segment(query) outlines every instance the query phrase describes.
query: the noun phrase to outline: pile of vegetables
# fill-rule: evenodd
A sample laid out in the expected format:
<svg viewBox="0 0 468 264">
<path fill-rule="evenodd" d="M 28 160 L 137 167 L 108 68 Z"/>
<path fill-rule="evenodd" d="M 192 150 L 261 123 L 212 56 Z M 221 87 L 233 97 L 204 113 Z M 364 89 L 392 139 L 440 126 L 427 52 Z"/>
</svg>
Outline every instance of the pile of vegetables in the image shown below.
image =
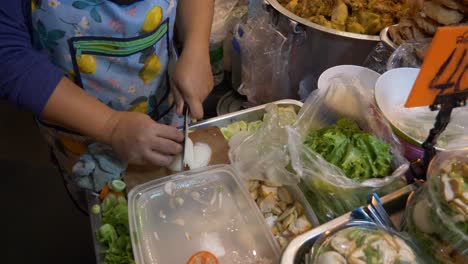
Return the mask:
<svg viewBox="0 0 468 264">
<path fill-rule="evenodd" d="M 321 155 L 324 159 L 340 168 L 347 177 L 359 182 L 374 178 L 384 177 L 390 175 L 392 157 L 389 144 L 385 143 L 374 136 L 362 131 L 356 122 L 345 118 L 340 118 L 335 125 L 316 130 L 310 131 L 305 141 L 305 145 L 312 150 Z"/>
<path fill-rule="evenodd" d="M 101 213 L 102 219 L 102 225 L 97 231 L 97 240 L 103 245 L 104 263 L 109 264 L 134 264 L 130 235 L 129 231 L 128 210 L 127 201 L 124 196 L 123 191 L 125 187 L 124 183 L 120 181 L 113 181 L 111 191 L 109 192 L 105 191 L 103 196 L 105 196 L 100 206 L 93 208 L 93 213 Z"/>
</svg>

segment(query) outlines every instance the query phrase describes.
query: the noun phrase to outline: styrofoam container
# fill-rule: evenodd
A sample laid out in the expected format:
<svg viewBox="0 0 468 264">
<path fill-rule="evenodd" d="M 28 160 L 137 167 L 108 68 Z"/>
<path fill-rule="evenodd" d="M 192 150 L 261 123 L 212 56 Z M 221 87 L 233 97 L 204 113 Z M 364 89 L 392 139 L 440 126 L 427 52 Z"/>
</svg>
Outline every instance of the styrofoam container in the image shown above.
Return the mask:
<svg viewBox="0 0 468 264">
<path fill-rule="evenodd" d="M 130 230 L 135 260 L 137 264 L 163 263 L 186 263 L 193 254 L 202 251 L 208 251 L 215 255 L 220 263 L 279 263 L 280 250 L 249 193 L 242 185 L 240 181 L 229 166 L 215 166 L 202 169 L 178 174 L 149 182 L 134 188 L 129 194 L 129 214 Z"/>
</svg>

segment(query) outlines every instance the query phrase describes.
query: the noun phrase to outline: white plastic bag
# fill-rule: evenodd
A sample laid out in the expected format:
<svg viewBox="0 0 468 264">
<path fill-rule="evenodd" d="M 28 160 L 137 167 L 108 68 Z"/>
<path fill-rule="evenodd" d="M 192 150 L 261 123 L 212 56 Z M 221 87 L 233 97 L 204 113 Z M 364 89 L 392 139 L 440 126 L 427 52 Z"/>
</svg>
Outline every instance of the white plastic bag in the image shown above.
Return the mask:
<svg viewBox="0 0 468 264">
<path fill-rule="evenodd" d="M 270 23 L 270 18 L 266 13 L 265 15 L 247 19 L 247 21 L 239 23 L 235 31 L 235 36 L 240 45 L 241 58 L 242 84 L 238 91 L 247 97 L 249 106 L 253 106 L 267 103 L 282 99 L 295 97 L 290 88 L 289 75 L 289 68 L 288 64 L 290 51 L 292 46 L 292 38 L 287 38 Z"/>
</svg>

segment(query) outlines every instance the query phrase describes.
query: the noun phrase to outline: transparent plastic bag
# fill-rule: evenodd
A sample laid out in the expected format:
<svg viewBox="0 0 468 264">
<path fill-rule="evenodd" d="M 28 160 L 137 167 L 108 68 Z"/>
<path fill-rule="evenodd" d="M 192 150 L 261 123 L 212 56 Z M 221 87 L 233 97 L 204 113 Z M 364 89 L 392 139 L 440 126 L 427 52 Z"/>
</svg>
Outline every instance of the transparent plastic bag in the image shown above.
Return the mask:
<svg viewBox="0 0 468 264">
<path fill-rule="evenodd" d="M 223 41 L 226 37 L 230 25 L 231 14 L 233 10 L 236 6 L 239 0 L 215 0 L 215 7 L 210 38 L 210 43 L 218 43 Z"/>
<path fill-rule="evenodd" d="M 381 74 L 382 74 L 387 71 L 387 62 L 393 52 L 393 49 L 381 42 L 379 42 L 373 50 L 368 56 L 365 61 L 364 60 L 363 66 L 373 70 Z"/>
<path fill-rule="evenodd" d="M 248 19 L 244 22 L 239 23 L 235 30 L 235 36 L 240 45 L 241 59 L 241 68 L 242 84 L 238 91 L 248 99 L 249 107 L 275 101 L 281 99 L 294 97 L 290 88 L 289 76 L 288 72 L 289 68 L 288 64 L 290 51 L 292 44 L 292 39 L 285 36 L 270 23 L 270 18 L 266 13 L 265 15 Z"/>
<path fill-rule="evenodd" d="M 401 179 L 409 166 L 402 154 L 401 147 L 390 127 L 377 109 L 372 99 L 372 90 L 363 87 L 358 80 L 348 76 L 341 75 L 331 80 L 330 88 L 315 90 L 309 97 L 300 111 L 298 121 L 292 126 L 280 126 L 274 106 L 267 109 L 269 114 L 264 121 L 264 126 L 256 133 L 231 152 L 231 162 L 241 175 L 248 178 L 260 174 L 263 179 L 269 179 L 273 176 L 275 181 L 288 184 L 300 182 L 300 186 L 317 214 L 320 221 L 324 222 L 352 210 L 365 203 L 368 194 L 375 191 L 381 196 L 407 184 Z M 317 130 L 335 124 L 341 116 L 356 121 L 362 130 L 371 134 L 390 145 L 390 150 L 393 157 L 391 166 L 392 172 L 388 175 L 378 175 L 384 177 L 369 179 L 359 183 L 347 177 L 341 169 L 325 160 L 322 156 L 307 148 L 304 142 L 310 130 Z"/>
<path fill-rule="evenodd" d="M 395 117 L 391 119 L 399 121 L 395 125 L 402 131 L 403 131 L 412 138 L 416 139 L 423 143 L 428 136 L 430 131 L 434 126 L 438 112 L 439 111 L 431 111 L 426 107 L 404 108 L 403 104 L 401 106 L 395 106 L 395 111 L 391 115 Z M 444 149 L 459 149 L 464 147 L 468 147 L 468 107 L 462 107 L 454 108 L 452 113 L 450 122 L 445 129 L 437 139 L 437 147 Z M 416 127 L 415 124 L 419 124 Z"/>
<path fill-rule="evenodd" d="M 236 147 L 231 149 L 229 154 L 231 163 L 235 169 L 243 178 L 255 180 L 268 181 L 289 185 L 294 185 L 298 183 L 299 179 L 292 170 L 290 166 L 291 160 L 288 154 L 287 146 L 288 142 L 288 132 L 285 126 L 291 124 L 289 121 L 295 122 L 296 116 L 289 118 L 288 115 L 280 115 L 280 109 L 274 104 L 270 104 L 266 106 L 266 113 L 263 119 L 263 125 L 252 135 L 248 137 L 240 144 Z"/>
<path fill-rule="evenodd" d="M 468 204 L 466 200 L 467 189 L 464 183 L 468 181 L 468 148 L 462 150 L 441 152 L 433 160 L 428 171 L 428 181 L 412 198 L 405 213 L 403 225 L 403 230 L 409 233 L 415 241 L 428 256 L 432 257 L 434 263 L 468 263 Z"/>
<path fill-rule="evenodd" d="M 289 137 L 289 150 L 294 170 L 302 179 L 300 186 L 318 214 L 319 219 L 324 222 L 352 210 L 365 203 L 368 194 L 375 191 L 380 195 L 384 195 L 404 185 L 403 176 L 408 168 L 408 163 L 402 154 L 402 150 L 399 142 L 396 138 L 387 122 L 377 109 L 372 99 L 372 91 L 364 87 L 359 80 L 344 76 L 337 76 L 331 83 L 328 89 L 320 89 L 314 92 L 305 103 L 299 115 L 299 121 L 295 124 L 296 128 L 293 132 L 297 134 Z M 356 121 L 362 130 L 371 134 L 390 145 L 390 151 L 393 157 L 391 166 L 392 173 L 381 178 L 373 178 L 360 182 L 348 178 L 341 169 L 325 160 L 322 156 L 306 147 L 303 142 L 310 130 L 315 130 L 335 124 L 338 119 L 343 117 Z"/>
<path fill-rule="evenodd" d="M 392 54 L 388 60 L 387 65 L 387 71 L 396 68 L 408 67 L 415 68 L 420 68 L 424 59 L 426 53 L 431 43 L 432 39 L 424 39 L 418 40 L 408 41 L 400 45 Z"/>
</svg>

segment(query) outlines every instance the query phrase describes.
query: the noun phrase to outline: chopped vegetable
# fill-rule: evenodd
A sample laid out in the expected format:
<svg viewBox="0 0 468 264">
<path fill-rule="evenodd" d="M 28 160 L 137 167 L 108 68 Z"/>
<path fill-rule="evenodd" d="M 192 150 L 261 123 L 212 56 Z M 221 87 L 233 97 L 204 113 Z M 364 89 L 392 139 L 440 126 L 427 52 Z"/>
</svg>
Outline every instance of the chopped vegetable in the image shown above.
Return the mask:
<svg viewBox="0 0 468 264">
<path fill-rule="evenodd" d="M 92 206 L 91 210 L 93 214 L 99 214 L 101 210 L 101 208 L 99 204 L 96 204 Z"/>
<path fill-rule="evenodd" d="M 110 189 L 106 184 L 101 191 L 99 196 L 100 200 L 104 200 L 106 197 L 110 192 Z"/>
<path fill-rule="evenodd" d="M 360 129 L 356 122 L 344 118 L 340 118 L 335 125 L 316 130 L 312 130 L 306 138 L 305 143 L 307 147 L 321 155 L 324 159 L 342 169 L 346 176 L 356 181 L 361 182 L 368 179 L 388 176 L 391 170 L 392 155 L 390 153 L 390 146 L 374 136 L 364 132 Z"/>
<path fill-rule="evenodd" d="M 113 192 L 123 192 L 125 190 L 126 186 L 126 185 L 123 181 L 119 180 L 113 180 L 111 183 L 111 188 Z"/>
<path fill-rule="evenodd" d="M 103 201 L 101 205 L 102 217 L 102 225 L 98 230 L 96 235 L 98 240 L 104 247 L 103 254 L 104 252 L 104 263 L 109 264 L 134 264 L 128 224 L 128 208 L 126 199 L 122 196 L 117 196 L 113 193 L 109 193 Z"/>
</svg>

